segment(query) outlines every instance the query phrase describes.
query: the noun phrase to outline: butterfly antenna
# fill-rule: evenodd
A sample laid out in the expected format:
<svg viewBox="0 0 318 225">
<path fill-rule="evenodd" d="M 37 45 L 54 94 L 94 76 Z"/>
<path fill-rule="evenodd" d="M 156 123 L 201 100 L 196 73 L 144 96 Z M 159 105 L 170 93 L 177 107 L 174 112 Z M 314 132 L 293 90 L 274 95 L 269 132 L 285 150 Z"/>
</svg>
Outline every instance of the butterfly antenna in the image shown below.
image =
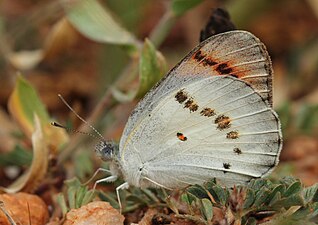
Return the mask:
<svg viewBox="0 0 318 225">
<path fill-rule="evenodd" d="M 51 122 L 51 125 L 57 127 L 61 128 L 65 130 L 69 133 L 78 133 L 90 136 L 90 137 L 98 139 L 102 139 L 98 136 L 98 137 L 90 133 L 80 131 L 69 128 L 60 124 L 56 122 Z M 104 141 L 104 139 L 101 140 Z"/>
<path fill-rule="evenodd" d="M 90 124 L 85 120 L 77 113 L 75 111 L 66 101 L 62 96 L 61 94 L 58 94 L 58 96 L 67 107 L 76 115 L 79 119 L 93 130 L 99 137 L 102 141 L 105 141 L 104 137 L 102 136 L 100 132 L 99 132 Z M 55 126 L 63 128 L 68 131 L 74 132 L 77 133 L 87 134 L 88 135 L 96 138 L 96 136 L 92 135 L 93 134 L 78 131 L 74 130 L 70 130 L 70 129 L 66 127 L 61 125 L 54 122 L 53 121 L 52 125 Z"/>
</svg>

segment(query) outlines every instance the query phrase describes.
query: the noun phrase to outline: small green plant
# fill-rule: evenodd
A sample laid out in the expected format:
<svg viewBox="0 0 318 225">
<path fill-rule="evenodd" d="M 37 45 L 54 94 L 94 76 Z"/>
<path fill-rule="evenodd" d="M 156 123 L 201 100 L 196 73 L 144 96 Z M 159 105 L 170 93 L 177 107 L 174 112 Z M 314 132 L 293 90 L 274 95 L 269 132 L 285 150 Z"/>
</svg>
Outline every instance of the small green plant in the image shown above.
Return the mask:
<svg viewBox="0 0 318 225">
<path fill-rule="evenodd" d="M 120 197 L 122 201 L 124 207 L 122 212 L 124 213 L 131 212 L 139 208 L 146 207 L 152 208 L 155 207 L 159 208 L 163 207 L 167 207 L 166 199 L 168 198 L 168 195 L 164 189 L 144 189 L 132 187 L 127 190 L 120 190 Z M 113 192 L 106 192 L 98 190 L 98 196 L 101 200 L 109 202 L 113 207 L 119 209 L 119 205 L 117 201 L 117 195 Z"/>
<path fill-rule="evenodd" d="M 287 177 L 273 181 L 267 178 L 253 180 L 245 186 L 238 186 L 231 188 L 227 188 L 217 183 L 215 179 L 208 182 L 203 185 L 196 185 L 190 186 L 184 190 L 180 190 L 172 191 L 169 196 L 164 189 L 143 189 L 131 187 L 127 190 L 120 191 L 120 197 L 123 203 L 123 213 L 131 212 L 143 208 L 157 208 L 159 211 L 163 208 L 169 208 L 178 218 L 190 220 L 198 224 L 233 224 L 237 225 L 272 224 L 278 225 L 291 224 L 318 224 L 318 184 L 308 187 L 304 187 L 300 181 L 292 177 Z M 68 187 L 68 201 L 71 208 L 76 208 L 89 202 L 86 196 L 91 196 L 91 190 L 87 192 L 87 187 L 79 186 L 79 180 L 73 180 Z M 101 200 L 109 202 L 114 208 L 119 208 L 115 192 L 106 192 L 99 190 L 95 190 Z"/>
<path fill-rule="evenodd" d="M 80 182 L 77 178 L 74 178 L 66 181 L 65 182 L 67 189 L 66 194 L 67 198 L 65 200 L 65 196 L 63 193 L 59 193 L 57 197 L 57 200 L 62 210 L 64 216 L 70 209 L 76 209 L 91 202 L 94 196 L 94 190 L 88 190 L 88 187 L 84 186 Z"/>
<path fill-rule="evenodd" d="M 169 202 L 170 208 L 180 217 L 189 219 L 204 224 L 242 224 L 246 225 L 259 224 L 266 222 L 266 224 L 317 224 L 318 220 L 318 184 L 308 187 L 304 187 L 298 179 L 287 177 L 277 181 L 272 181 L 268 179 L 261 179 L 253 180 L 246 186 L 238 186 L 231 189 L 220 186 L 215 180 L 208 182 L 202 186 L 198 185 L 191 186 L 181 195 L 180 200 L 187 205 L 188 210 L 185 212 L 181 212 Z"/>
</svg>

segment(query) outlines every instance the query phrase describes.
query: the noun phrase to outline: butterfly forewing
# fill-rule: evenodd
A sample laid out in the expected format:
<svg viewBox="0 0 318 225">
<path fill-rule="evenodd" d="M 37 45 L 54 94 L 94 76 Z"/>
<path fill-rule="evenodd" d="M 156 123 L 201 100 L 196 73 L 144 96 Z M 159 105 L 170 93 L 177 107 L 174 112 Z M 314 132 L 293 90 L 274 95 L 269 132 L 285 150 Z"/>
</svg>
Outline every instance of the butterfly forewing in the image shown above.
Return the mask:
<svg viewBox="0 0 318 225">
<path fill-rule="evenodd" d="M 203 42 L 191 52 L 176 70 L 178 74 L 190 74 L 203 73 L 208 76 L 221 75 L 229 75 L 245 81 L 251 85 L 255 91 L 261 95 L 270 106 L 272 105 L 272 68 L 269 56 L 263 43 L 251 33 L 243 31 L 233 31 L 218 35 L 217 35 Z"/>
<path fill-rule="evenodd" d="M 214 76 L 227 75 L 243 80 L 251 85 L 255 91 L 259 93 L 265 101 L 270 107 L 272 104 L 272 69 L 270 59 L 264 45 L 251 33 L 244 31 L 232 31 L 213 36 L 202 42 L 195 48 L 177 65 L 168 73 L 169 74 L 143 98 L 132 113 L 125 128 L 122 140 L 124 140 L 134 128 L 140 119 L 147 115 L 156 105 L 160 101 L 168 94 L 178 89 L 184 85 L 206 77 Z"/>
<path fill-rule="evenodd" d="M 279 122 L 276 115 L 265 101 L 254 89 L 244 82 L 233 77 L 217 76 L 211 76 L 207 77 L 201 76 L 201 79 L 193 80 L 183 83 L 158 100 L 153 102 L 146 115 L 138 120 L 133 128 L 120 142 L 120 158 L 124 175 L 127 181 L 139 186 L 149 186 L 152 182 L 168 188 L 182 187 L 189 184 L 202 183 L 214 177 L 220 178 L 225 185 L 231 185 L 245 182 L 255 177 L 260 177 L 268 173 L 278 162 L 277 157 L 281 147 L 281 136 Z M 142 175 L 137 182 L 133 171 L 142 165 Z"/>
</svg>

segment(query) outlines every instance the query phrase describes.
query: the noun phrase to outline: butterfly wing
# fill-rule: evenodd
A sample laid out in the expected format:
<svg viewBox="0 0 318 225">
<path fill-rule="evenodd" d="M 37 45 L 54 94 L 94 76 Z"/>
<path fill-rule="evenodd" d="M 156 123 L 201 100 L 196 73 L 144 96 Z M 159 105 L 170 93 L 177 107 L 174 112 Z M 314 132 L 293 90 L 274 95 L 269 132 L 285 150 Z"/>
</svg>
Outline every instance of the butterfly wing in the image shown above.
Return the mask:
<svg viewBox="0 0 318 225">
<path fill-rule="evenodd" d="M 121 160 L 123 171 L 128 182 L 138 186 L 149 186 L 151 182 L 169 188 L 182 187 L 191 184 L 202 183 L 214 177 L 220 178 L 225 185 L 231 185 L 245 182 L 253 178 L 260 177 L 267 174 L 278 163 L 278 157 L 281 147 L 281 134 L 279 121 L 275 113 L 258 93 L 246 83 L 235 78 L 222 76 L 214 76 L 186 84 L 163 98 L 153 109 L 148 116 L 143 118 L 122 144 Z M 133 172 L 142 169 L 141 176 L 137 182 Z"/>
<path fill-rule="evenodd" d="M 178 88 L 181 84 L 194 81 L 206 77 L 224 75 L 230 75 L 249 83 L 265 100 L 272 107 L 272 78 L 273 74 L 272 70 L 271 61 L 264 45 L 259 39 L 252 34 L 246 31 L 230 31 L 213 36 L 202 42 L 195 48 L 178 64 L 153 88 L 147 94 L 139 103 L 131 115 L 125 128 L 123 135 L 123 140 L 129 134 L 139 119 L 147 115 L 162 97 Z"/>
<path fill-rule="evenodd" d="M 184 74 L 184 71 L 190 71 L 194 70 L 200 73 L 204 73 L 209 76 L 218 75 L 229 75 L 245 81 L 252 86 L 254 90 L 260 94 L 271 107 L 272 103 L 272 70 L 271 61 L 264 44 L 260 42 L 260 40 L 250 33 L 245 31 L 231 31 L 211 38 L 203 42 L 196 48 L 192 51 L 186 60 L 182 62 L 178 70 Z"/>
<path fill-rule="evenodd" d="M 196 48 L 169 73 L 165 79 L 147 94 L 132 113 L 125 128 L 119 147 L 119 159 L 125 178 L 128 182 L 137 186 L 149 186 L 151 183 L 171 188 L 180 187 L 190 184 L 201 183 L 213 177 L 220 177 L 225 184 L 242 183 L 254 177 L 259 177 L 269 172 L 277 163 L 277 159 L 281 146 L 281 136 L 279 122 L 276 115 L 270 108 L 271 98 L 271 68 L 269 59 L 264 47 L 252 34 L 242 31 L 233 31 L 215 36 L 202 43 Z M 248 84 L 241 81 L 245 77 Z M 227 77 L 222 75 L 232 75 Z"/>
</svg>

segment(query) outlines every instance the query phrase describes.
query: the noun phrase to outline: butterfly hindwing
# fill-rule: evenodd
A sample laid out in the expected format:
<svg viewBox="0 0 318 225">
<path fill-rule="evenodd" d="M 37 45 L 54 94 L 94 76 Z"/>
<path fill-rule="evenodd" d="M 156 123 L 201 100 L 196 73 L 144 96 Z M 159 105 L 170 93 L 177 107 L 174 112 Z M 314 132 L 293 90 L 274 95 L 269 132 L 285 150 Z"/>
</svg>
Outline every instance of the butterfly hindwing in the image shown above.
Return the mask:
<svg viewBox="0 0 318 225">
<path fill-rule="evenodd" d="M 169 188 L 183 187 L 189 184 L 202 183 L 214 177 L 220 178 L 224 184 L 229 185 L 246 182 L 252 178 L 260 177 L 268 173 L 278 163 L 277 156 L 281 148 L 281 141 L 280 125 L 276 115 L 261 96 L 249 85 L 233 77 L 217 76 L 211 76 L 184 83 L 153 104 L 147 115 L 140 119 L 125 139 L 121 140 L 121 152 L 120 158 L 125 179 L 137 186 L 150 186 L 151 182 Z M 142 175 L 137 180 L 132 171 L 142 164 Z"/>
</svg>

